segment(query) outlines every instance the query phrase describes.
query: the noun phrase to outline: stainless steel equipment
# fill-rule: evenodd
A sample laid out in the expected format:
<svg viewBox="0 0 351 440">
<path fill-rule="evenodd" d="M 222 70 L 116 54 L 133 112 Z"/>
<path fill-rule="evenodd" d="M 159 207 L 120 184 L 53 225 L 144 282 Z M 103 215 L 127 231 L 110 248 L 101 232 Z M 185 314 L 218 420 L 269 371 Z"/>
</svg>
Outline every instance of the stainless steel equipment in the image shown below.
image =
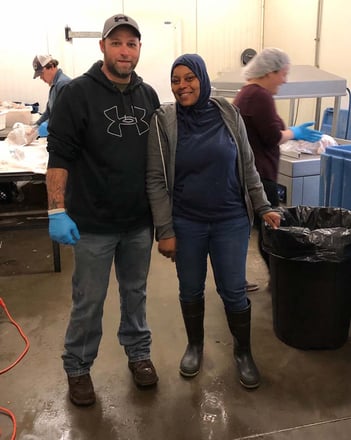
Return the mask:
<svg viewBox="0 0 351 440">
<path fill-rule="evenodd" d="M 335 138 L 340 108 L 341 96 L 346 95 L 346 79 L 322 70 L 316 67 L 307 65 L 291 65 L 288 77 L 288 81 L 280 87 L 275 99 L 289 99 L 290 103 L 288 124 L 293 125 L 295 110 L 295 100 L 301 98 L 312 98 L 317 100 L 316 105 L 315 123 L 316 128 L 320 128 L 320 106 L 322 97 L 334 97 L 333 116 L 331 134 Z M 319 200 L 320 156 L 302 154 L 298 157 L 290 157 L 283 154 L 280 159 L 278 181 L 281 197 L 288 206 L 301 205 L 318 206 Z M 233 99 L 240 89 L 245 85 L 245 81 L 239 72 L 224 72 L 218 78 L 211 82 L 213 96 L 222 96 Z"/>
<path fill-rule="evenodd" d="M 279 187 L 279 195 L 282 203 L 288 206 L 306 205 L 307 206 L 318 206 L 319 202 L 320 163 L 320 156 L 318 155 L 300 154 L 298 158 L 290 157 L 286 155 L 281 155 L 279 165 L 278 183 Z"/>
<path fill-rule="evenodd" d="M 315 119 L 317 129 L 320 125 L 320 109 L 322 97 L 334 97 L 334 107 L 331 136 L 335 136 L 337 127 L 337 123 L 339 115 L 341 96 L 346 95 L 347 84 L 345 79 L 310 65 L 291 65 L 288 77 L 288 82 L 281 86 L 275 98 L 278 99 L 290 99 L 289 120 L 289 125 L 293 125 L 295 109 L 295 100 L 301 98 L 315 98 L 317 101 Z M 211 82 L 213 96 L 223 96 L 229 98 L 233 98 L 245 83 L 245 81 L 239 72 L 224 72 L 218 78 Z"/>
<path fill-rule="evenodd" d="M 292 152 L 289 154 L 285 153 L 280 156 L 278 177 L 279 193 L 281 202 L 287 206 L 305 205 L 308 206 L 319 206 L 320 171 L 320 155 L 314 155 Z M 344 139 L 334 138 L 338 145 L 349 145 L 350 141 Z"/>
</svg>

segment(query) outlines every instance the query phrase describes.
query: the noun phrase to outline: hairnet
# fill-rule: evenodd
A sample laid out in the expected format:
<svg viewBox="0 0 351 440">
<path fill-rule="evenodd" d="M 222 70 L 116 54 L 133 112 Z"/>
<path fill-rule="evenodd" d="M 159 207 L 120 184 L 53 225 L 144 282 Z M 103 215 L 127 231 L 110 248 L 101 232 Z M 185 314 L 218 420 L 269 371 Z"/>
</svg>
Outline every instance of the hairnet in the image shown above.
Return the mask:
<svg viewBox="0 0 351 440">
<path fill-rule="evenodd" d="M 246 80 L 262 77 L 269 73 L 281 70 L 284 67 L 290 64 L 290 60 L 287 54 L 281 50 L 277 48 L 265 48 L 258 54 L 253 57 L 248 63 L 243 70 L 243 75 Z"/>
</svg>

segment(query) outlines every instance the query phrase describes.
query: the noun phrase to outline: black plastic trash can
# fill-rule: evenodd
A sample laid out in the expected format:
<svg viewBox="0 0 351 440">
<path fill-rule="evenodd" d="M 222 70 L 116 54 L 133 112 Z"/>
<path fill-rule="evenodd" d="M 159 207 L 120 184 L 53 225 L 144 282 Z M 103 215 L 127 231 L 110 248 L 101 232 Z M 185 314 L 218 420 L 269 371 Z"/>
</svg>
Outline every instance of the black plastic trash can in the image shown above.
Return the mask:
<svg viewBox="0 0 351 440">
<path fill-rule="evenodd" d="M 330 208 L 298 206 L 281 209 L 283 218 L 279 229 L 274 230 L 263 224 L 263 246 L 270 256 L 270 267 L 272 298 L 273 325 L 276 336 L 286 344 L 301 349 L 335 349 L 341 347 L 348 340 L 351 312 L 351 211 L 340 208 Z"/>
</svg>

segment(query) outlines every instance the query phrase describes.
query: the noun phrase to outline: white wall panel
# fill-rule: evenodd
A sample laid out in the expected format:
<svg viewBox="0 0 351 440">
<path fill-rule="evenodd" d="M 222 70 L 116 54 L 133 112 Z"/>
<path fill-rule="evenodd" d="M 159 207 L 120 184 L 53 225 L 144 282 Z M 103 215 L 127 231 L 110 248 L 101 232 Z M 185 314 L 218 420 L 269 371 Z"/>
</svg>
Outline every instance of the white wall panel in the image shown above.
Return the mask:
<svg viewBox="0 0 351 440">
<path fill-rule="evenodd" d="M 96 60 L 100 58 L 100 52 L 97 39 L 83 42 L 74 41 L 70 43 L 65 41 L 64 27 L 68 24 L 73 30 L 86 31 L 102 31 L 104 20 L 115 13 L 122 12 L 123 0 L 102 0 L 98 2 L 91 0 L 78 1 L 66 0 L 61 0 L 59 4 L 52 0 L 37 0 L 33 3 L 25 0 L 18 0 L 8 3 L 1 13 L 0 40 L 0 56 L 2 60 L 0 68 L 0 101 L 21 101 L 29 103 L 39 101 L 41 110 L 44 110 L 48 95 L 48 85 L 39 79 L 33 80 L 32 61 L 36 53 L 49 53 L 59 61 L 59 65 L 68 75 L 73 77 L 85 70 Z M 16 23 L 12 18 L 16 16 Z"/>
<path fill-rule="evenodd" d="M 351 89 L 351 44 L 349 35 L 351 23 L 351 4 L 350 0 L 324 0 L 323 5 L 323 17 L 321 31 L 321 41 L 320 64 L 321 68 L 347 79 L 347 87 Z M 342 98 L 341 108 L 348 109 L 350 103 L 350 98 L 348 94 Z M 331 100 L 325 100 L 323 109 L 333 104 Z"/>
<path fill-rule="evenodd" d="M 315 64 L 318 14 L 318 8 L 321 4 L 321 23 L 318 65 L 321 69 L 347 79 L 348 84 L 351 84 L 351 59 L 348 55 L 350 51 L 350 41 L 347 35 L 351 20 L 351 2 L 347 0 L 290 0 L 265 0 L 264 29 L 264 46 L 276 46 L 286 51 L 289 55 L 293 64 Z M 300 100 L 297 122 L 303 122 L 307 120 L 313 120 L 315 112 L 315 100 Z M 321 104 L 321 121 L 323 116 L 324 109 L 334 105 L 334 98 L 323 98 Z M 285 120 L 287 115 L 287 106 L 285 102 L 278 102 L 278 109 Z M 341 108 L 347 108 L 349 104 L 348 95 L 342 98 Z"/>
<path fill-rule="evenodd" d="M 314 65 L 316 28 L 317 24 L 318 0 L 265 0 L 264 25 L 264 46 L 274 46 L 280 48 L 288 53 L 293 64 L 303 64 Z"/>
<path fill-rule="evenodd" d="M 261 49 L 262 24 L 261 15 L 261 0 L 199 0 L 197 8 L 197 39 L 198 53 L 204 57 L 206 62 L 211 79 L 215 78 L 222 72 L 239 70 L 241 66 L 240 56 L 243 50 L 250 47 L 258 51 Z"/>
<path fill-rule="evenodd" d="M 196 52 L 196 19 L 197 3 L 205 0 L 124 0 L 125 13 L 130 15 L 136 18 L 140 21 L 140 25 L 151 23 L 154 21 L 162 22 L 166 20 L 172 21 L 180 24 L 181 28 L 181 38 L 180 45 L 183 52 Z M 156 51 L 161 35 L 150 43 L 155 47 L 152 48 L 148 46 L 145 50 L 151 50 Z M 158 57 L 162 57 L 161 49 Z"/>
<path fill-rule="evenodd" d="M 259 50 L 263 46 L 277 46 L 288 52 L 294 64 L 314 64 L 318 7 L 319 0 L 112 0 L 61 0 L 58 5 L 57 0 L 37 0 L 33 3 L 25 0 L 12 0 L 2 9 L 0 32 L 0 100 L 18 100 L 29 103 L 38 100 L 44 106 L 47 100 L 48 86 L 38 79 L 33 81 L 32 59 L 37 52 L 49 52 L 58 59 L 63 70 L 70 76 L 75 76 L 85 71 L 97 59 L 101 58 L 97 39 L 65 41 L 64 29 L 67 24 L 74 31 L 100 31 L 106 18 L 121 11 L 134 17 L 140 23 L 143 44 L 140 63 L 136 71 L 148 81 L 155 82 L 164 88 L 164 95 L 168 93 L 169 71 L 174 58 L 181 52 L 197 52 L 205 58 L 211 78 L 215 78 L 220 72 L 240 69 L 240 55 L 247 46 Z M 320 68 L 346 78 L 351 84 L 351 62 L 348 30 L 351 20 L 351 0 L 324 0 L 320 47 Z M 177 27 L 175 31 L 164 30 L 164 21 L 169 21 Z M 304 104 L 301 103 L 299 112 L 304 120 Z M 343 100 L 343 108 L 348 105 L 346 96 Z"/>
<path fill-rule="evenodd" d="M 48 86 L 39 79 L 33 80 L 32 60 L 36 53 L 50 53 L 59 60 L 59 66 L 72 78 L 84 73 L 94 62 L 102 57 L 97 38 L 74 38 L 70 43 L 65 40 L 64 27 L 69 26 L 73 32 L 101 32 L 105 19 L 119 12 L 128 14 L 135 18 L 141 28 L 142 38 L 142 50 L 137 73 L 159 90 L 161 101 L 173 99 L 170 94 L 169 73 L 171 64 L 177 55 L 181 53 L 183 44 L 187 40 L 187 49 L 193 51 L 195 47 L 196 0 L 178 0 L 176 7 L 174 1 L 166 0 L 152 0 L 147 2 L 139 0 L 102 0 L 98 2 L 91 0 L 61 0 L 59 8 L 54 0 L 37 0 L 35 4 L 35 19 L 30 26 L 28 17 L 33 17 L 33 4 L 24 0 L 20 0 L 11 4 L 2 13 L 2 23 L 0 27 L 0 56 L 3 61 L 0 68 L 0 101 L 21 101 L 29 103 L 40 101 L 40 110 L 44 110 L 48 94 Z M 15 28 L 12 17 L 17 16 Z M 164 22 L 172 22 L 169 26 Z M 20 8 L 21 14 L 17 13 Z"/>
<path fill-rule="evenodd" d="M 316 38 L 318 10 L 318 0 L 282 0 L 266 0 L 264 12 L 264 30 L 263 39 L 264 47 L 278 47 L 288 53 L 292 64 L 299 65 L 314 65 L 315 62 Z M 305 100 L 299 99 L 296 104 L 296 111 L 294 116 L 296 123 L 304 122 L 307 120 L 314 120 L 315 116 L 315 100 Z M 277 101 L 277 109 L 283 119 L 287 122 L 289 115 L 289 101 Z"/>
<path fill-rule="evenodd" d="M 31 102 L 32 97 L 38 92 L 40 92 L 40 86 L 33 79 L 32 61 L 36 52 L 41 51 L 45 52 L 48 50 L 47 31 L 46 25 L 41 26 L 40 24 L 44 18 L 42 14 L 38 13 L 37 18 L 32 22 L 28 18 L 33 16 L 33 6 L 30 2 L 20 1 L 7 2 L 6 7 L 3 5 L 1 13 L 0 38 L 0 56 L 1 60 L 0 69 L 0 101 L 18 101 Z M 46 10 L 44 0 L 38 0 L 36 7 L 39 11 Z M 43 87 L 47 93 L 47 86 L 43 82 Z"/>
<path fill-rule="evenodd" d="M 139 63 L 136 69 L 137 73 L 148 83 L 154 87 L 158 93 L 161 102 L 170 101 L 174 101 L 170 85 L 170 72 L 171 66 L 175 58 L 183 52 L 184 38 L 184 27 L 188 28 L 187 35 L 188 41 L 195 41 L 195 33 L 190 31 L 189 20 L 195 22 L 195 0 L 178 0 L 176 4 L 173 0 L 151 0 L 147 2 L 143 0 L 124 0 L 125 13 L 135 18 L 138 22 L 141 28 L 142 38 L 142 52 Z M 184 14 L 185 9 L 188 13 Z"/>
<path fill-rule="evenodd" d="M 351 87 L 351 41 L 350 37 L 351 19 L 351 4 L 350 0 L 324 0 L 322 25 L 321 34 L 321 44 L 320 63 L 321 67 L 338 75 L 348 79 L 348 86 Z"/>
<path fill-rule="evenodd" d="M 196 0 L 156 0 L 125 0 L 124 3 L 126 13 L 136 18 L 142 28 L 142 53 L 137 70 L 138 74 L 142 76 L 144 80 L 153 86 L 158 92 L 161 102 L 170 101 L 174 101 L 170 85 L 170 72 L 171 66 L 176 57 L 182 53 L 196 50 Z"/>
</svg>

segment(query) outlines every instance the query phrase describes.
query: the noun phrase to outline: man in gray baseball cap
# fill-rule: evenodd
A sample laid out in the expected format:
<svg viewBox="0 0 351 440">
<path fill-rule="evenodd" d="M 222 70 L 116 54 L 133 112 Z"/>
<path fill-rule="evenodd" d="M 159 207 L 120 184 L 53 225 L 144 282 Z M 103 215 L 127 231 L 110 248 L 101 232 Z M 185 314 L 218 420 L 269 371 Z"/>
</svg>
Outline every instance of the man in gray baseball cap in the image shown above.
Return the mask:
<svg viewBox="0 0 351 440">
<path fill-rule="evenodd" d="M 47 136 L 47 126 L 51 115 L 55 100 L 65 85 L 71 81 L 71 78 L 64 73 L 61 68 L 58 68 L 59 61 L 55 59 L 49 54 L 37 54 L 34 58 L 32 64 L 34 71 L 33 79 L 39 78 L 50 86 L 49 95 L 45 110 L 34 124 L 39 127 L 39 136 Z"/>
<path fill-rule="evenodd" d="M 102 39 L 106 39 L 111 32 L 111 31 L 115 29 L 120 26 L 127 26 L 131 27 L 134 31 L 134 32 L 139 39 L 140 41 L 141 36 L 138 25 L 135 20 L 132 19 L 132 18 L 122 14 L 118 14 L 108 18 L 105 22 L 104 27 L 102 33 Z"/>
<path fill-rule="evenodd" d="M 147 141 L 151 118 L 160 104 L 156 91 L 135 72 L 141 51 L 140 31 L 136 22 L 123 14 L 116 14 L 105 21 L 99 45 L 104 59 L 97 61 L 83 74 L 71 81 L 58 97 L 50 123 L 47 144 L 49 156 L 46 178 L 48 198 L 49 235 L 57 242 L 72 245 L 75 261 L 72 279 L 72 305 L 70 318 L 66 333 L 62 357 L 64 370 L 67 374 L 70 400 L 77 406 L 93 405 L 97 399 L 90 373 L 97 355 L 103 331 L 102 321 L 104 304 L 110 280 L 111 268 L 114 264 L 120 300 L 120 316 L 116 315 L 118 341 L 123 346 L 134 382 L 139 387 L 156 386 L 159 377 L 151 360 L 151 333 L 146 318 L 146 288 L 154 235 L 151 213 L 145 186 Z"/>
</svg>

